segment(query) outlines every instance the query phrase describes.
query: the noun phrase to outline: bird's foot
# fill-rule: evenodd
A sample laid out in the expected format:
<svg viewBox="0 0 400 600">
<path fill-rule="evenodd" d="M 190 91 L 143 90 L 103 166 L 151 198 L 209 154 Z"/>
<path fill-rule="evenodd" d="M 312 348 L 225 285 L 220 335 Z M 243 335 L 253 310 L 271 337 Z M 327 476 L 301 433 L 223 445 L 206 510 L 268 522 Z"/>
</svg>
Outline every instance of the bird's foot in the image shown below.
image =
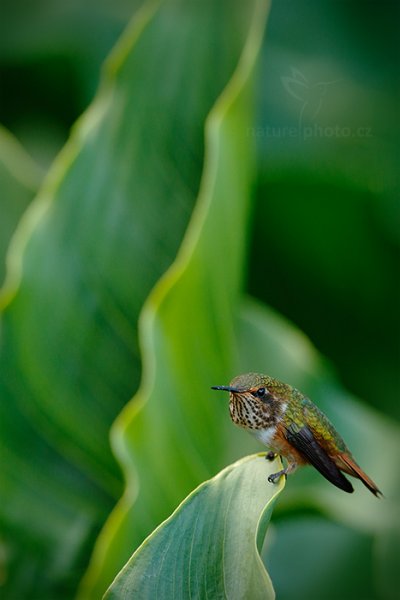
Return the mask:
<svg viewBox="0 0 400 600">
<path fill-rule="evenodd" d="M 286 478 L 287 474 L 287 468 L 281 470 L 276 473 L 272 474 L 268 476 L 268 482 L 272 483 L 276 483 L 276 482 L 283 474 Z"/>
<path fill-rule="evenodd" d="M 275 483 L 280 477 L 284 475 L 286 478 L 288 473 L 292 473 L 297 467 L 297 463 L 293 462 L 289 464 L 284 468 L 276 473 L 275 473 L 268 476 L 268 481 L 271 483 Z"/>
<path fill-rule="evenodd" d="M 269 461 L 273 461 L 276 458 L 277 454 L 275 452 L 271 451 L 270 451 L 265 455 L 265 459 Z"/>
</svg>

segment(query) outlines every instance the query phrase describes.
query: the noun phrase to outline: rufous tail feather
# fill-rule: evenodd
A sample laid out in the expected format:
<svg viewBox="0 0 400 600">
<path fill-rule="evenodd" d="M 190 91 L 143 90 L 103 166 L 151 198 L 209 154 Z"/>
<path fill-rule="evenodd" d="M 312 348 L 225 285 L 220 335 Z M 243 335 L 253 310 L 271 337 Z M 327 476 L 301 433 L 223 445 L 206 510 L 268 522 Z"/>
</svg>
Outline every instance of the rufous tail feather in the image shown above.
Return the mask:
<svg viewBox="0 0 400 600">
<path fill-rule="evenodd" d="M 376 485 L 365 473 L 357 464 L 355 461 L 346 454 L 340 454 L 340 458 L 343 462 L 346 468 L 341 467 L 345 472 L 361 480 L 362 482 L 376 497 L 383 496 L 382 492 L 379 489 Z"/>
</svg>

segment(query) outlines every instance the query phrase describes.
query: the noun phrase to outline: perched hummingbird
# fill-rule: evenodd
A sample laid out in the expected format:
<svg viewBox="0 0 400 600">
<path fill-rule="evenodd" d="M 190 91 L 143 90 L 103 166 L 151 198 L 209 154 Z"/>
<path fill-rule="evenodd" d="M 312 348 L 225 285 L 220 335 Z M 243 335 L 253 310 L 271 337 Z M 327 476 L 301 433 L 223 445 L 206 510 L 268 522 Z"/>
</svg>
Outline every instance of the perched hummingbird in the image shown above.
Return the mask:
<svg viewBox="0 0 400 600">
<path fill-rule="evenodd" d="M 269 476 L 268 480 L 273 483 L 283 475 L 291 473 L 299 466 L 310 463 L 329 481 L 339 488 L 349 493 L 353 492 L 353 487 L 343 473 L 356 477 L 377 497 L 382 494 L 375 484 L 356 463 L 345 443 L 328 419 L 313 403 L 298 390 L 269 376 L 255 373 L 248 373 L 234 378 L 228 386 L 213 386 L 212 389 L 229 391 L 229 408 L 232 422 L 248 430 L 266 446 L 272 450 L 266 457 L 271 458 L 278 454 L 286 458 L 288 464 L 285 468 Z"/>
</svg>

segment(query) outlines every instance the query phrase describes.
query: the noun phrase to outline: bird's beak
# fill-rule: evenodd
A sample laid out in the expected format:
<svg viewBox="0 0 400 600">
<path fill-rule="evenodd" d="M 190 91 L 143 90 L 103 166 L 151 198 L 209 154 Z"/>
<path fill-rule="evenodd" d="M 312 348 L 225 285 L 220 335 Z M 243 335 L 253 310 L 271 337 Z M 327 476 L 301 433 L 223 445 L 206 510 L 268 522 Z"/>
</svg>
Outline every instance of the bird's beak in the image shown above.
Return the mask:
<svg viewBox="0 0 400 600">
<path fill-rule="evenodd" d="M 228 386 L 213 386 L 210 388 L 214 390 L 218 390 L 227 391 L 233 393 L 239 393 L 239 389 Z"/>
</svg>

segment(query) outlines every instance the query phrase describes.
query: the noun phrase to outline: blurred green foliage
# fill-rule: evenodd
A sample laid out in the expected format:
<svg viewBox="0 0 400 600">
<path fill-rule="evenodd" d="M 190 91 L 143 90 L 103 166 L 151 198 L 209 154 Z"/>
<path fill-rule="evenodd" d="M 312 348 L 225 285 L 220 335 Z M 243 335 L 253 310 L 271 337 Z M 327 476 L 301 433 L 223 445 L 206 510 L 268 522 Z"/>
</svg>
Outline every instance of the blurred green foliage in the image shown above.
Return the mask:
<svg viewBox="0 0 400 600">
<path fill-rule="evenodd" d="M 258 147 L 259 166 L 256 190 L 257 204 L 248 287 L 251 292 L 286 314 L 308 334 L 318 347 L 332 360 L 349 389 L 394 417 L 400 418 L 398 362 L 400 329 L 396 311 L 400 298 L 396 265 L 399 259 L 399 122 L 396 97 L 399 87 L 397 39 L 399 6 L 395 0 L 378 1 L 349 0 L 345 3 L 330 0 L 292 3 L 282 0 L 273 4 L 261 58 L 258 85 L 258 114 L 249 131 Z M 11 129 L 39 163 L 47 165 L 67 137 L 69 128 L 89 102 L 97 86 L 99 66 L 140 0 L 108 2 L 11 2 L 4 0 L 0 25 L 0 116 L 2 124 Z M 291 77 L 293 67 L 307 80 L 307 88 L 297 98 L 284 87 L 283 78 Z M 263 222 L 268 229 L 262 253 L 257 242 Z M 303 116 L 303 128 L 296 131 L 305 99 L 308 103 Z M 323 82 L 332 82 L 325 91 L 318 86 Z"/>
<path fill-rule="evenodd" d="M 223 405 L 214 408 L 206 391 L 210 384 L 225 383 L 238 371 L 261 370 L 290 381 L 312 396 L 332 418 L 359 459 L 388 495 L 384 510 L 359 490 L 350 501 L 311 472 L 298 473 L 278 500 L 276 528 L 266 540 L 265 559 L 280 598 L 328 598 L 329 581 L 341 580 L 341 597 L 394 598 L 397 579 L 393 565 L 399 550 L 398 522 L 398 482 L 389 469 L 398 459 L 398 430 L 389 418 L 399 418 L 398 150 L 399 128 L 394 92 L 399 84 L 396 51 L 398 5 L 394 2 L 277 2 L 273 5 L 255 80 L 256 112 L 253 118 L 247 100 L 231 120 L 218 116 L 208 148 L 204 146 L 207 118 L 232 76 L 244 48 L 255 36 L 248 33 L 254 3 L 150 1 L 107 60 L 100 91 L 52 168 L 31 210 L 25 213 L 42 180 L 41 164 L 46 170 L 68 137 L 68 130 L 95 94 L 100 66 L 139 2 L 3 2 L 0 24 L 0 121 L 16 136 L 0 131 L 0 281 L 12 232 L 21 220 L 8 255 L 9 275 L 2 297 L 0 369 L 1 547 L 3 592 L 7 598 L 72 597 L 98 541 L 82 594 L 98 596 L 138 544 L 193 487 L 232 460 L 258 447 L 232 428 Z M 111 512 L 122 491 L 122 476 L 109 447 L 110 425 L 139 386 L 144 358 L 147 378 L 139 396 L 122 413 L 113 430 L 114 448 L 128 484 L 118 508 Z M 283 563 L 289 549 L 305 558 L 288 582 Z M 325 368 L 314 349 L 280 312 L 301 328 L 334 367 Z M 241 299 L 244 290 L 278 311 Z M 338 385 L 337 377 L 366 402 L 360 404 Z M 306 566 L 320 559 L 319 580 Z M 374 576 L 361 577 L 362 570 L 374 564 Z M 99 572 L 105 579 L 88 592 Z M 142 338 L 138 346 L 138 322 L 140 314 Z"/>
<path fill-rule="evenodd" d="M 258 115 L 252 130 L 259 149 L 259 171 L 248 286 L 250 291 L 288 316 L 306 332 L 321 351 L 333 361 L 338 372 L 349 389 L 388 414 L 400 418 L 399 390 L 400 326 L 398 315 L 400 296 L 398 269 L 400 255 L 399 156 L 400 122 L 396 100 L 400 85 L 397 46 L 400 10 L 397 2 L 330 1 L 290 3 L 284 0 L 274 3 L 261 60 Z M 265 231 L 262 252 L 258 241 Z"/>
<path fill-rule="evenodd" d="M 306 515 L 293 519 L 287 519 L 277 523 L 269 532 L 265 548 L 265 561 L 280 598 L 284 600 L 295 598 L 306 598 L 310 600 L 336 600 L 340 598 L 346 600 L 357 598 L 369 600 L 377 597 L 374 576 L 374 552 L 373 543 L 370 537 L 351 528 L 325 519 L 319 515 Z M 287 566 L 286 571 L 278 564 L 282 556 L 286 556 Z M 301 560 L 299 560 L 299 551 L 301 547 Z M 326 550 L 321 552 L 321 546 Z"/>
<path fill-rule="evenodd" d="M 3 282 L 6 271 L 6 254 L 13 233 L 21 217 L 30 203 L 38 189 L 42 175 L 41 171 L 19 143 L 7 130 L 0 126 L 0 165 L 1 213 L 2 217 L 0 223 L 0 282 Z"/>
</svg>

